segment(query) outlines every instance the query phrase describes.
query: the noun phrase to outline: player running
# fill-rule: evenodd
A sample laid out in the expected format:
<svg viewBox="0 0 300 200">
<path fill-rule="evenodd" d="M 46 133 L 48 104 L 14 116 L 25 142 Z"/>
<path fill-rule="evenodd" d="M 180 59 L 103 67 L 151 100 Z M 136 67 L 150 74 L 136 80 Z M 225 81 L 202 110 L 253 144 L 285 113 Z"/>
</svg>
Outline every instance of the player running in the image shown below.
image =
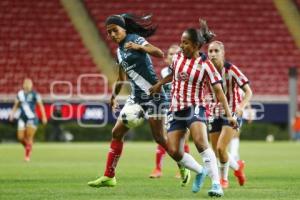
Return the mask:
<svg viewBox="0 0 300 200">
<path fill-rule="evenodd" d="M 166 98 L 164 91 L 150 95 L 149 89 L 158 81 L 157 77 L 154 71 L 150 55 L 156 57 L 163 58 L 163 52 L 158 48 L 149 43 L 145 38 L 154 35 L 156 29 L 151 22 L 151 16 L 140 17 L 123 13 L 122 15 L 113 15 L 108 17 L 105 22 L 108 35 L 112 41 L 118 44 L 119 46 L 117 50 L 119 69 L 119 76 L 116 84 L 114 88 L 114 93 L 111 98 L 111 107 L 114 112 L 117 107 L 117 103 L 115 99 L 122 87 L 123 83 L 126 79 L 130 82 L 132 91 L 130 96 L 126 103 L 127 104 L 131 104 L 135 103 L 141 105 L 147 114 L 149 123 L 151 128 L 152 134 L 156 142 L 164 148 L 167 148 L 166 139 L 163 128 L 165 109 L 163 106 L 165 104 Z M 111 187 L 116 185 L 115 169 L 117 165 L 123 149 L 123 143 L 124 137 L 129 129 L 125 126 L 121 120 L 118 120 L 112 130 L 112 138 L 109 152 L 107 158 L 105 171 L 103 176 L 93 181 L 88 182 L 88 185 L 92 187 Z"/>
<path fill-rule="evenodd" d="M 199 192 L 203 184 L 205 178 L 208 173 L 212 180 L 212 188 L 208 191 L 208 195 L 218 197 L 223 196 L 223 191 L 220 184 L 216 157 L 212 149 L 210 148 L 208 143 L 206 121 L 203 91 L 204 82 L 207 78 L 212 87 L 217 97 L 224 107 L 228 121 L 235 127 L 236 122 L 233 118 L 221 85 L 221 78 L 219 74 L 212 63 L 208 60 L 203 61 L 199 53 L 199 49 L 213 38 L 214 34 L 209 30 L 205 21 L 200 20 L 201 27 L 200 31 L 193 28 L 187 29 L 182 33 L 180 46 L 182 51 L 174 56 L 172 64 L 170 67 L 172 73 L 157 83 L 150 91 L 155 92 L 160 90 L 161 86 L 168 82 L 172 81 L 172 97 L 170 110 L 168 114 L 168 154 L 178 163 L 197 173 L 192 189 L 193 192 Z M 204 163 L 204 168 L 189 154 L 183 151 L 184 138 L 187 128 L 188 128 L 198 151 L 201 155 Z"/>
<path fill-rule="evenodd" d="M 223 188 L 228 188 L 229 185 L 228 180 L 228 173 L 229 165 L 234 171 L 234 173 L 240 185 L 244 185 L 246 178 L 244 172 L 244 161 L 241 160 L 237 161 L 227 152 L 227 147 L 234 135 L 236 135 L 241 126 L 243 110 L 250 100 L 252 96 L 252 92 L 247 78 L 238 68 L 238 67 L 229 62 L 225 61 L 225 51 L 223 43 L 219 41 L 214 41 L 209 44 L 208 51 L 208 57 L 216 67 L 223 79 L 222 85 L 228 102 L 230 107 L 230 111 L 237 117 L 238 129 L 234 129 L 228 122 L 225 116 L 226 111 L 221 107 L 219 102 L 216 97 L 212 92 L 210 87 L 211 100 L 210 111 L 211 109 L 212 118 L 210 121 L 210 125 L 209 136 L 214 150 L 220 161 L 220 168 L 221 184 Z M 240 91 L 240 87 L 244 92 L 244 97 Z"/>
<path fill-rule="evenodd" d="M 31 151 L 32 153 L 32 147 L 36 130 L 37 130 L 38 120 L 35 109 L 37 104 L 40 108 L 42 119 L 42 123 L 45 125 L 47 122 L 47 118 L 45 112 L 44 106 L 41 98 L 39 94 L 33 90 L 32 91 L 33 86 L 32 79 L 26 78 L 23 83 L 23 90 L 18 91 L 12 111 L 9 116 L 9 121 L 13 121 L 16 112 L 19 107 L 20 109 L 20 116 L 18 120 L 18 126 L 17 137 L 20 142 L 23 146 L 25 150 L 25 161 L 30 161 Z"/>
</svg>

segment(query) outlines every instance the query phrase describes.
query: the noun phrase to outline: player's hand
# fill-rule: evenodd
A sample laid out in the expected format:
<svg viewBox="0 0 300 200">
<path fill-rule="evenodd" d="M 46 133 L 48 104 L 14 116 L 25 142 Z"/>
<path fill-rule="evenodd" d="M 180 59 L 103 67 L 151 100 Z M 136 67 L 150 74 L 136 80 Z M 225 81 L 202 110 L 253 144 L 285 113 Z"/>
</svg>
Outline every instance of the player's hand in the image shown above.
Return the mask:
<svg viewBox="0 0 300 200">
<path fill-rule="evenodd" d="M 238 105 L 236 108 L 236 112 L 235 112 L 238 117 L 242 117 L 243 113 L 243 109 L 241 109 Z"/>
<path fill-rule="evenodd" d="M 238 127 L 237 121 L 236 117 L 228 117 L 227 119 L 230 126 L 234 128 L 235 129 L 239 128 Z"/>
<path fill-rule="evenodd" d="M 141 46 L 137 44 L 132 42 L 129 42 L 127 43 L 123 46 L 127 49 L 140 50 L 140 48 Z"/>
<path fill-rule="evenodd" d="M 111 107 L 113 112 L 115 112 L 113 113 L 117 112 L 118 106 L 118 104 L 116 100 L 115 101 L 115 97 L 111 97 L 110 104 Z"/>
<path fill-rule="evenodd" d="M 48 121 L 46 117 L 42 117 L 42 124 L 45 125 L 46 125 Z"/>
<path fill-rule="evenodd" d="M 155 93 L 160 93 L 161 91 L 161 85 L 158 83 L 156 83 L 156 84 L 152 86 L 149 90 L 150 94 L 151 95 Z"/>
</svg>

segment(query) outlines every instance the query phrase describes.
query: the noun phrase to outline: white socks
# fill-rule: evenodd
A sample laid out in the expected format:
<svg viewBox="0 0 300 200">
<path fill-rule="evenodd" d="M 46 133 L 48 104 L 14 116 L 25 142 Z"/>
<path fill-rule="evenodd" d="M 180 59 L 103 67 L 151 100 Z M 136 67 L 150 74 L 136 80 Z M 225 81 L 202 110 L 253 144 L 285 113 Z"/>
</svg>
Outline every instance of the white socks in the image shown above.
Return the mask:
<svg viewBox="0 0 300 200">
<path fill-rule="evenodd" d="M 240 141 L 238 137 L 234 137 L 233 139 L 232 137 L 232 141 L 231 139 L 229 150 L 230 148 L 230 154 L 232 155 L 233 159 L 235 159 L 237 162 L 240 158 L 239 153 L 239 145 Z"/>
<path fill-rule="evenodd" d="M 218 170 L 217 160 L 215 154 L 211 148 L 209 148 L 204 151 L 200 153 L 202 157 L 204 165 L 208 171 L 208 175 L 211 177 L 213 185 L 214 184 L 219 184 L 220 182 L 220 180 Z"/>
<path fill-rule="evenodd" d="M 189 169 L 197 173 L 197 174 L 202 173 L 203 169 L 203 168 L 190 154 L 186 153 L 185 154 L 184 152 L 183 157 L 179 162 L 178 161 L 179 165 L 182 165 L 188 169 Z"/>
<path fill-rule="evenodd" d="M 226 180 L 228 180 L 229 163 L 230 162 L 222 163 L 220 161 L 220 173 L 221 179 Z"/>
<path fill-rule="evenodd" d="M 229 152 L 228 155 L 228 161 L 230 168 L 231 168 L 235 171 L 239 169 L 239 166 L 237 162 Z"/>
</svg>

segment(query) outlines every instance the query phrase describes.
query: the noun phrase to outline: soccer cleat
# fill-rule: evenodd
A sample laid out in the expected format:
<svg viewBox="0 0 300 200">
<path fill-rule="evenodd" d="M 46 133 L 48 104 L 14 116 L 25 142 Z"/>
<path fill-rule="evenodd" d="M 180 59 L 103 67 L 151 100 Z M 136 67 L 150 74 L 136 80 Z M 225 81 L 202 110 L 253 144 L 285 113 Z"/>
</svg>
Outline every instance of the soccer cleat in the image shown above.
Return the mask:
<svg viewBox="0 0 300 200">
<path fill-rule="evenodd" d="M 182 182 L 181 180 L 181 186 L 184 187 L 189 183 L 191 176 L 190 170 L 183 167 L 180 168 L 180 174 Z"/>
<path fill-rule="evenodd" d="M 213 184 L 211 189 L 208 191 L 208 195 L 211 197 L 220 197 L 224 195 L 222 188 L 220 184 Z"/>
<path fill-rule="evenodd" d="M 193 183 L 192 190 L 192 192 L 196 193 L 200 191 L 200 190 L 203 185 L 205 178 L 207 175 L 207 171 L 204 167 L 202 173 L 197 174 Z"/>
<path fill-rule="evenodd" d="M 117 182 L 115 177 L 109 178 L 111 177 L 103 176 L 93 181 L 88 182 L 88 185 L 92 187 L 112 187 L 116 186 Z"/>
<path fill-rule="evenodd" d="M 154 171 L 149 175 L 149 178 L 159 178 L 163 175 L 162 174 L 161 170 L 157 169 L 152 170 Z"/>
<path fill-rule="evenodd" d="M 235 171 L 234 170 L 234 174 L 238 181 L 240 186 L 243 186 L 245 184 L 246 178 L 244 171 L 245 163 L 244 161 L 240 160 L 238 162 L 237 160 L 239 167 L 239 169 Z"/>
<path fill-rule="evenodd" d="M 223 189 L 227 189 L 229 186 L 229 181 L 224 179 L 222 179 L 221 178 L 220 183 Z"/>
</svg>

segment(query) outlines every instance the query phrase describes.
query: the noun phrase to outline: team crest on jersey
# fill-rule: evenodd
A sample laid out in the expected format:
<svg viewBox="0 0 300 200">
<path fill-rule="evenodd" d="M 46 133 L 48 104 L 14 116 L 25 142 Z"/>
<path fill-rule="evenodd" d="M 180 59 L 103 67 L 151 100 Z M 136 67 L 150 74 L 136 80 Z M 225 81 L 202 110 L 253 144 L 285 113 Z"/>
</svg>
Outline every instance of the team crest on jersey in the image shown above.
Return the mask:
<svg viewBox="0 0 300 200">
<path fill-rule="evenodd" d="M 182 72 L 178 74 L 178 79 L 183 80 L 183 81 L 187 79 L 188 78 L 188 74 L 186 72 Z"/>
</svg>

